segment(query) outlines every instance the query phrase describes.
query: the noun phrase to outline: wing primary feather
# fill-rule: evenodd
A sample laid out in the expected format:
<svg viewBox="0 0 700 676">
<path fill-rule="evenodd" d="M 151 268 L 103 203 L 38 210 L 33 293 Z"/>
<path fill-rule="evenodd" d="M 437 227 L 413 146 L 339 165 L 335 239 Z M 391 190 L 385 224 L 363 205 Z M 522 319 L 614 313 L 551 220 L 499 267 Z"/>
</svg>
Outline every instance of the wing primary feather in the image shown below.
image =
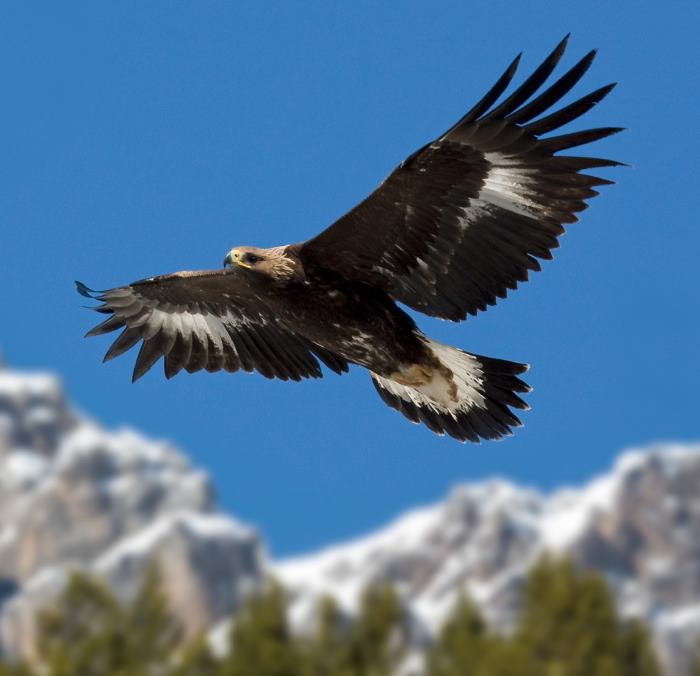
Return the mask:
<svg viewBox="0 0 700 676">
<path fill-rule="evenodd" d="M 243 370 L 247 372 L 253 371 L 255 367 L 254 361 L 240 332 L 232 328 L 227 326 L 228 332 L 235 347 L 238 359 Z"/>
<path fill-rule="evenodd" d="M 522 124 L 529 121 L 546 110 L 569 92 L 577 82 L 581 79 L 592 63 L 598 50 L 592 50 L 566 73 L 539 96 L 523 107 L 508 116 L 508 121 L 513 124 Z"/>
<path fill-rule="evenodd" d="M 564 38 L 555 48 L 536 70 L 508 98 L 486 116 L 488 118 L 498 119 L 506 116 L 515 110 L 532 96 L 552 73 L 556 67 L 565 51 L 569 38 L 569 33 Z"/>
<path fill-rule="evenodd" d="M 191 350 L 191 340 L 189 332 L 185 334 L 177 331 L 175 341 L 169 352 L 165 355 L 164 372 L 167 379 L 171 379 L 173 377 L 183 369 L 190 358 Z"/>
<path fill-rule="evenodd" d="M 141 332 L 137 329 L 133 329 L 127 327 L 117 338 L 112 344 L 103 358 L 103 362 L 106 362 L 122 354 L 127 351 L 137 343 L 141 337 Z"/>
<path fill-rule="evenodd" d="M 248 334 L 252 342 L 259 352 L 261 361 L 269 368 L 273 375 L 283 380 L 288 380 L 291 375 L 290 370 L 281 363 L 275 351 L 265 338 L 265 336 L 258 331 L 250 330 Z"/>
<path fill-rule="evenodd" d="M 206 333 L 201 335 L 193 331 L 191 334 L 191 348 L 190 357 L 185 367 L 188 373 L 193 373 L 204 368 L 208 360 L 207 341 Z"/>
<path fill-rule="evenodd" d="M 222 367 L 226 371 L 230 373 L 236 372 L 240 369 L 241 365 L 234 348 L 233 344 L 224 349 L 224 359 Z"/>
<path fill-rule="evenodd" d="M 205 367 L 208 372 L 216 372 L 222 369 L 225 361 L 224 349 L 223 345 L 217 344 L 210 335 L 207 339 L 208 341 L 208 360 Z"/>
<path fill-rule="evenodd" d="M 293 366 L 297 369 L 295 373 L 290 369 L 290 377 L 296 381 L 306 377 L 318 378 L 322 377 L 322 372 L 317 360 L 308 347 L 303 341 L 299 341 L 292 337 L 280 335 L 279 342 L 270 343 L 270 348 L 273 349 L 283 363 L 288 362 L 290 367 Z"/>
<path fill-rule="evenodd" d="M 349 370 L 348 363 L 346 360 L 332 352 L 312 343 L 308 346 L 324 364 L 339 375 Z"/>
<path fill-rule="evenodd" d="M 98 299 L 100 294 L 104 293 L 104 291 L 97 291 L 90 288 L 86 285 L 80 281 L 75 280 L 76 289 L 80 295 L 89 298 L 93 300 Z"/>
<path fill-rule="evenodd" d="M 241 330 L 236 334 L 245 345 L 247 352 L 251 359 L 252 367 L 257 370 L 263 375 L 268 378 L 274 378 L 274 372 L 263 356 L 247 330 L 246 327 L 241 327 Z"/>
<path fill-rule="evenodd" d="M 125 302 L 119 305 L 116 305 L 111 302 L 109 304 L 110 308 L 114 308 L 114 313 L 125 319 L 132 317 L 140 313 L 144 309 L 144 305 L 137 297 L 131 297 Z"/>
<path fill-rule="evenodd" d="M 182 366 L 173 359 L 170 354 L 166 354 L 164 358 L 164 374 L 167 380 L 169 380 L 175 376 L 181 370 Z"/>
<path fill-rule="evenodd" d="M 165 358 L 169 354 L 175 343 L 178 335 L 177 331 L 171 330 L 166 330 L 164 327 L 159 334 L 160 346 L 162 352 Z"/>
<path fill-rule="evenodd" d="M 141 303 L 141 297 L 137 294 L 133 292 L 122 294 L 113 293 L 118 290 L 112 290 L 101 295 L 98 299 L 105 302 L 113 309 L 120 312 L 136 303 Z"/>
<path fill-rule="evenodd" d="M 593 142 L 625 130 L 625 128 L 619 127 L 603 127 L 557 136 L 541 140 L 542 147 L 553 153 Z"/>
<path fill-rule="evenodd" d="M 148 340 L 144 340 L 139 351 L 135 364 L 132 376 L 132 384 L 140 378 L 154 365 L 163 354 L 156 336 Z"/>
<path fill-rule="evenodd" d="M 596 168 L 607 167 L 630 166 L 625 163 L 617 161 L 601 158 L 584 157 L 576 156 L 557 156 L 555 159 L 557 166 L 563 170 L 580 171 Z M 588 179 L 592 179 L 599 180 L 594 177 L 580 174 Z M 596 185 L 596 183 L 591 183 L 591 185 Z"/>
<path fill-rule="evenodd" d="M 298 341 L 293 338 L 281 334 L 272 336 L 260 336 L 262 342 L 263 338 L 268 350 L 275 359 L 275 364 L 290 378 L 295 381 L 308 377 L 321 377 L 321 372 L 319 364 L 310 352 Z"/>
<path fill-rule="evenodd" d="M 479 102 L 478 102 L 454 125 L 443 135 L 448 136 L 452 131 L 461 126 L 472 122 L 486 112 L 501 95 L 509 85 L 516 71 L 522 56 L 522 51 L 514 59 L 498 80 Z"/>
<path fill-rule="evenodd" d="M 612 83 L 594 91 L 586 96 L 563 108 L 543 118 L 529 123 L 525 128 L 527 132 L 537 136 L 541 135 L 563 126 L 584 114 L 603 99 L 615 87 L 617 83 Z"/>
<path fill-rule="evenodd" d="M 90 337 L 107 333 L 114 331 L 125 326 L 125 321 L 121 318 L 113 315 L 96 326 L 85 334 L 85 337 Z"/>
<path fill-rule="evenodd" d="M 304 349 L 293 339 L 285 339 L 283 335 L 271 335 L 256 331 L 252 336 L 261 352 L 275 372 L 276 376 L 284 381 L 290 379 L 297 381 L 304 377 L 321 377 L 320 367 L 313 356 Z"/>
</svg>

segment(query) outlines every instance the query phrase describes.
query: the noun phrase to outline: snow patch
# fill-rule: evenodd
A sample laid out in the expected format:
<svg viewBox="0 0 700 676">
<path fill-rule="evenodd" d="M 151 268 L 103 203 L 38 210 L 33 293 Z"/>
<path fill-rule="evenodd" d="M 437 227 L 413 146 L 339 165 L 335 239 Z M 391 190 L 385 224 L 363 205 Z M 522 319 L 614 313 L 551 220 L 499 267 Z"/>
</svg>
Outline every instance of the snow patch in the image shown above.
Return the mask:
<svg viewBox="0 0 700 676">
<path fill-rule="evenodd" d="M 20 399 L 30 397 L 35 398 L 60 399 L 62 395 L 62 390 L 59 379 L 51 373 L 28 373 L 0 370 L 0 398 L 7 398 Z"/>
<path fill-rule="evenodd" d="M 667 632 L 676 632 L 690 628 L 700 628 L 700 603 L 688 605 L 677 609 L 663 611 L 659 613 L 654 622 L 655 626 L 662 631 Z"/>
<path fill-rule="evenodd" d="M 95 563 L 95 570 L 102 571 L 109 569 L 123 559 L 145 557 L 157 551 L 160 543 L 166 538 L 179 531 L 184 531 L 201 539 L 247 539 L 254 536 L 254 531 L 228 516 L 213 514 L 209 515 L 183 511 L 164 515 L 152 524 L 133 535 L 125 538 L 99 557 Z"/>
<path fill-rule="evenodd" d="M 31 488 L 47 475 L 50 469 L 49 464 L 45 458 L 30 450 L 17 450 L 10 453 L 0 461 L 0 486 L 14 490 Z"/>
</svg>

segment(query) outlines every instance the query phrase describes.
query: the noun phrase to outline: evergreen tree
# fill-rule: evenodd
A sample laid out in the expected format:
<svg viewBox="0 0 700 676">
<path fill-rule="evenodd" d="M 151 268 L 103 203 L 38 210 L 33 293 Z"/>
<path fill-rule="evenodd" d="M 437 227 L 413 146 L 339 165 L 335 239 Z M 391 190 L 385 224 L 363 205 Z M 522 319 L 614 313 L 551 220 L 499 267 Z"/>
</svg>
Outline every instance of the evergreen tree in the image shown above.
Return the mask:
<svg viewBox="0 0 700 676">
<path fill-rule="evenodd" d="M 404 653 L 399 630 L 402 611 L 400 601 L 394 589 L 389 585 L 369 587 L 363 595 L 359 615 L 353 625 L 349 636 L 348 655 L 348 668 L 351 674 L 359 676 L 386 676 L 394 672 Z"/>
<path fill-rule="evenodd" d="M 443 626 L 434 646 L 428 654 L 427 665 L 427 676 L 470 676 L 479 674 L 486 661 L 493 642 L 487 631 L 485 624 L 478 610 L 466 597 L 461 595 L 452 613 Z"/>
<path fill-rule="evenodd" d="M 71 676 L 78 673 L 88 676 L 103 676 L 113 671 L 115 664 L 123 662 L 123 646 L 117 635 L 120 627 L 124 627 L 123 617 L 118 604 L 105 585 L 82 574 L 73 574 L 55 606 L 39 615 L 39 650 L 51 676 Z"/>
<path fill-rule="evenodd" d="M 209 646 L 206 635 L 200 635 L 187 645 L 178 657 L 176 664 L 169 676 L 215 676 L 219 671 L 219 662 L 212 652 Z"/>
<path fill-rule="evenodd" d="M 157 570 L 154 566 L 145 574 L 134 601 L 123 607 L 102 582 L 81 574 L 74 574 L 54 607 L 40 615 L 39 651 L 45 664 L 45 671 L 52 676 L 159 676 L 167 674 L 179 647 L 179 629 L 169 612 L 160 588 L 160 580 Z"/>
<path fill-rule="evenodd" d="M 133 601 L 124 608 L 124 614 L 126 625 L 126 638 L 124 642 L 128 649 L 128 659 L 131 664 L 148 667 L 147 673 L 159 673 L 163 666 L 173 662 L 177 651 L 180 647 L 183 633 L 180 625 L 173 617 L 167 601 L 162 591 L 162 583 L 159 568 L 155 565 L 150 565 L 143 577 L 139 589 Z"/>
<path fill-rule="evenodd" d="M 318 611 L 318 624 L 315 632 L 306 645 L 303 672 L 304 676 L 352 676 L 352 671 L 349 664 L 348 637 L 348 631 L 343 622 L 336 603 L 332 597 L 326 596 L 320 600 Z"/>
<path fill-rule="evenodd" d="M 250 599 L 240 616 L 236 618 L 232 625 L 229 654 L 222 664 L 221 671 L 222 676 L 299 676 L 301 672 L 301 657 L 298 644 L 291 636 L 286 619 L 287 599 L 281 587 L 275 583 L 271 583 L 263 593 Z"/>
<path fill-rule="evenodd" d="M 34 676 L 35 672 L 29 668 L 26 664 L 22 663 L 14 664 L 6 664 L 0 663 L 0 676 Z"/>
<path fill-rule="evenodd" d="M 476 606 L 462 595 L 438 635 L 436 642 L 427 655 L 427 676 L 541 676 L 534 659 L 528 650 L 512 637 L 499 635 L 489 631 Z"/>
<path fill-rule="evenodd" d="M 511 636 L 492 637 L 488 652 L 480 666 L 479 676 L 543 676 L 536 659 L 530 650 Z"/>
<path fill-rule="evenodd" d="M 331 597 L 321 600 L 317 630 L 307 639 L 294 639 L 287 624 L 287 597 L 280 587 L 271 583 L 264 593 L 251 599 L 231 627 L 229 656 L 220 661 L 212 655 L 204 635 L 183 646 L 180 631 L 161 592 L 158 571 L 152 567 L 144 577 L 133 602 L 121 605 L 103 583 L 83 575 L 73 575 L 54 608 L 40 615 L 39 653 L 43 662 L 35 672 L 47 676 L 389 676 L 395 672 L 405 654 L 401 622 L 402 610 L 399 598 L 390 586 L 372 587 L 365 592 L 357 618 L 353 622 L 345 621 Z M 524 589 L 521 612 L 515 634 L 503 636 L 489 631 L 475 606 L 462 596 L 427 655 L 427 676 L 661 676 L 646 627 L 641 622 L 619 622 L 610 591 L 600 575 L 578 572 L 570 562 L 544 559 L 532 570 Z M 0 665 L 0 676 L 37 676 L 27 665 Z M 698 667 L 692 676 L 700 676 Z"/>
<path fill-rule="evenodd" d="M 661 676 L 661 671 L 647 627 L 640 620 L 634 620 L 627 623 L 622 627 L 621 638 L 621 664 L 623 676 Z"/>
<path fill-rule="evenodd" d="M 520 617 L 517 638 L 537 661 L 540 673 L 567 676 L 615 676 L 620 673 L 617 668 L 621 651 L 620 632 L 613 599 L 605 581 L 597 574 L 577 571 L 570 561 L 554 561 L 544 557 L 532 570 L 524 589 L 522 613 Z"/>
</svg>

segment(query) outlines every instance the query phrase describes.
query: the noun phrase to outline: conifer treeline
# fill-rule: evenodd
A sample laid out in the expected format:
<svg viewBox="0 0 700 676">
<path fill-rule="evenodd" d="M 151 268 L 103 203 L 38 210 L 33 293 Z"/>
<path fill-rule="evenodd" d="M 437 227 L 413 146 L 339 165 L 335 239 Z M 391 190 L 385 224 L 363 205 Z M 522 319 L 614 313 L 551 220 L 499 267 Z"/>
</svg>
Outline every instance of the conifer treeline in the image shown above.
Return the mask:
<svg viewBox="0 0 700 676">
<path fill-rule="evenodd" d="M 169 610 L 155 567 L 145 578 L 133 602 L 121 605 L 101 582 L 75 574 L 54 607 L 40 616 L 38 649 L 41 664 L 0 664 L 0 676 L 392 676 L 408 654 L 405 618 L 397 595 L 390 586 L 369 589 L 365 594 L 357 617 L 351 623 L 338 609 L 331 597 L 323 600 L 319 609 L 317 629 L 308 637 L 295 637 L 290 631 L 286 617 L 287 600 L 283 589 L 275 584 L 252 599 L 231 628 L 228 656 L 216 658 L 203 636 L 188 642 Z M 640 623 L 619 621 L 609 589 L 599 574 L 579 572 L 569 562 L 544 559 L 534 568 L 525 586 L 521 612 L 516 627 L 506 635 L 490 631 L 474 604 L 462 596 L 425 657 L 427 676 L 660 676 L 660 672 L 646 628 Z"/>
</svg>

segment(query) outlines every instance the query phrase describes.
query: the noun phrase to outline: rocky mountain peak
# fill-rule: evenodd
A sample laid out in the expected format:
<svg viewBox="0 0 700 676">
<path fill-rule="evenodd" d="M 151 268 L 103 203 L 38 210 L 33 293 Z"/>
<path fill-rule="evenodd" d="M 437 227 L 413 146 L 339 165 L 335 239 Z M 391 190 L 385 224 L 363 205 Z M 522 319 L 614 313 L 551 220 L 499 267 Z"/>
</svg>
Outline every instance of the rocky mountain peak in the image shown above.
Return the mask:
<svg viewBox="0 0 700 676">
<path fill-rule="evenodd" d="M 207 475 L 193 466 L 186 457 L 167 443 L 150 440 L 131 430 L 109 432 L 74 411 L 67 402 L 58 379 L 50 374 L 23 373 L 0 369 L 0 644 L 4 655 L 32 655 L 36 612 L 60 591 L 70 571 L 77 569 L 100 575 L 124 599 L 133 594 L 148 563 L 158 559 L 172 607 L 188 631 L 198 632 L 236 612 L 246 595 L 259 586 L 264 576 L 264 551 L 257 532 L 216 511 L 214 491 Z"/>
<path fill-rule="evenodd" d="M 500 480 L 457 486 L 443 502 L 404 515 L 384 529 L 358 540 L 313 554 L 279 562 L 274 570 L 293 593 L 292 619 L 300 628 L 310 623 L 319 597 L 331 592 L 349 614 L 355 612 L 361 591 L 369 584 L 390 581 L 400 591 L 416 622 L 418 636 L 433 636 L 450 611 L 460 591 L 465 591 L 480 604 L 485 616 L 501 629 L 511 626 L 516 615 L 523 581 L 534 562 L 547 551 L 572 556 L 580 565 L 602 571 L 612 584 L 622 615 L 642 617 L 653 627 L 668 673 L 683 673 L 700 634 L 700 507 L 697 488 L 700 483 L 700 446 L 666 444 L 622 455 L 610 472 L 578 488 L 567 488 L 548 494 Z"/>
<path fill-rule="evenodd" d="M 66 402 L 60 381 L 55 375 L 40 373 L 20 373 L 4 368 L 0 368 L 0 457 L 12 450 L 27 449 L 34 455 L 41 455 L 49 457 L 54 453 L 61 439 L 74 426 L 76 421 Z"/>
</svg>

